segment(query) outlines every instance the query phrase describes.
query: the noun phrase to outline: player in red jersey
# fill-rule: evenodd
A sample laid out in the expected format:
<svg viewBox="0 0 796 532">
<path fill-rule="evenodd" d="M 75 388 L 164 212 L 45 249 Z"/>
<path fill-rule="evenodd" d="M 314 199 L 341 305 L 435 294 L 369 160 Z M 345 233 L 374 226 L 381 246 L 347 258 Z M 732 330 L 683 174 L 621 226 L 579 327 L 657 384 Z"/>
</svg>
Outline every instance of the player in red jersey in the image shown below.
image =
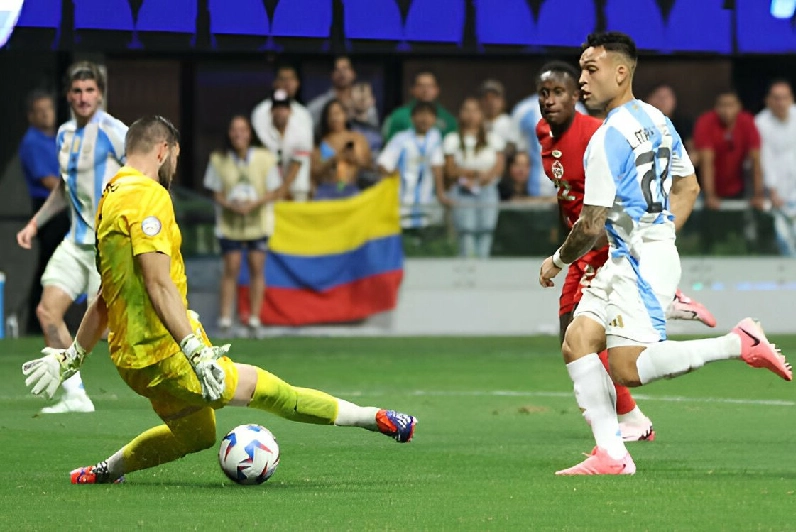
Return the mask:
<svg viewBox="0 0 796 532">
<path fill-rule="evenodd" d="M 575 108 L 579 98 L 578 81 L 579 75 L 575 67 L 563 62 L 555 61 L 544 65 L 537 79 L 537 87 L 542 118 L 537 125 L 536 130 L 541 147 L 542 160 L 545 173 L 556 185 L 559 206 L 563 220 L 570 229 L 578 219 L 583 203 L 585 180 L 583 160 L 589 141 L 603 121 L 579 112 Z M 562 339 L 576 307 L 582 296 L 582 289 L 588 286 L 595 273 L 608 259 L 608 239 L 601 239 L 589 253 L 570 265 L 562 289 L 559 305 L 560 333 Z M 623 439 L 627 441 L 653 440 L 655 436 L 651 421 L 641 412 L 627 388 L 616 384 L 616 407 Z M 715 320 L 707 309 L 678 291 L 674 302 L 667 311 L 668 318 L 698 320 L 711 327 L 715 326 Z M 607 351 L 599 354 L 607 368 Z"/>
</svg>

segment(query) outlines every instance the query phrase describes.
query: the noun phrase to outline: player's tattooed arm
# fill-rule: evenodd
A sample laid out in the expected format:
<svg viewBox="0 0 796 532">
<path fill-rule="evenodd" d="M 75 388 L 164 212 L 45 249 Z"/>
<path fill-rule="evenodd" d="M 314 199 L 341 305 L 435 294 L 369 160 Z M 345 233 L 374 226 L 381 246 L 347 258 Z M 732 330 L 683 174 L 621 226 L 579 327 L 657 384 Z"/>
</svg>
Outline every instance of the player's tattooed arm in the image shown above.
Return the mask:
<svg viewBox="0 0 796 532">
<path fill-rule="evenodd" d="M 605 231 L 605 224 L 609 208 L 600 206 L 588 205 L 584 205 L 582 209 L 578 220 L 573 227 L 559 251 L 559 255 L 562 261 L 568 264 L 574 262 L 590 250 L 591 250 L 599 238 Z"/>
</svg>

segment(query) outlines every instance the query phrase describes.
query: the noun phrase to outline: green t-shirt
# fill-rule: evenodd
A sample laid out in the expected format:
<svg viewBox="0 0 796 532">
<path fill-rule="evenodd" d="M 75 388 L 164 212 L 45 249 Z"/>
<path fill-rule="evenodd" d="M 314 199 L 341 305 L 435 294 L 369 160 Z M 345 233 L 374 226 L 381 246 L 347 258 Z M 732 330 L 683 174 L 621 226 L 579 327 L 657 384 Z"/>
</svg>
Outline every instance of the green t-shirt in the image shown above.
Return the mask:
<svg viewBox="0 0 796 532">
<path fill-rule="evenodd" d="M 413 127 L 411 120 L 411 112 L 415 104 L 415 99 L 405 105 L 394 110 L 392 114 L 386 119 L 383 128 L 384 143 L 386 144 L 396 133 L 409 129 Z M 443 138 L 446 134 L 457 130 L 458 126 L 456 118 L 438 103 L 435 103 L 437 111 L 437 121 L 436 126 L 442 134 Z"/>
</svg>

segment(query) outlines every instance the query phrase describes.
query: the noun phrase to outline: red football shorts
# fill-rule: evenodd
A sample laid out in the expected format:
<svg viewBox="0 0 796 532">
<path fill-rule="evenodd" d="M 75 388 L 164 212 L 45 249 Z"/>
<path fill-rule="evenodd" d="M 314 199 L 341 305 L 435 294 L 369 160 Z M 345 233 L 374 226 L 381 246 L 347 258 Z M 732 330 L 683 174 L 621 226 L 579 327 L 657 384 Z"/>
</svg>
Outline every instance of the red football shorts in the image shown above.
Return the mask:
<svg viewBox="0 0 796 532">
<path fill-rule="evenodd" d="M 559 316 L 572 312 L 580 301 L 582 296 L 582 290 L 589 286 L 598 269 L 607 262 L 608 254 L 608 246 L 601 249 L 591 251 L 569 266 L 562 290 L 559 302 Z"/>
</svg>

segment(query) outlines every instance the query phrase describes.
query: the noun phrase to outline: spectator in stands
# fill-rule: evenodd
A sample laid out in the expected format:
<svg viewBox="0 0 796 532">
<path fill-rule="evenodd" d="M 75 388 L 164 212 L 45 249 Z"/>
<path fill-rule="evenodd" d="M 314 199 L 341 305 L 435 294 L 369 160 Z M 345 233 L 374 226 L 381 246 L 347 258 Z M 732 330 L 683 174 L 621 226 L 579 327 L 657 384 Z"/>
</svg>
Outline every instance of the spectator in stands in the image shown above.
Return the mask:
<svg viewBox="0 0 796 532">
<path fill-rule="evenodd" d="M 527 152 L 520 151 L 513 154 L 507 158 L 507 170 L 504 176 L 499 183 L 498 188 L 501 201 L 526 201 L 533 198 L 528 193 L 527 183 L 529 178 L 530 168 L 530 159 Z"/>
<path fill-rule="evenodd" d="M 331 77 L 332 87 L 325 93 L 312 100 L 307 106 L 317 131 L 321 122 L 322 112 L 326 105 L 332 100 L 336 100 L 342 105 L 349 120 L 353 118 L 352 90 L 356 79 L 356 73 L 349 58 L 345 56 L 340 56 L 334 59 L 334 66 Z M 376 127 L 379 127 L 379 119 L 374 100 L 364 114 L 365 121 Z"/>
<path fill-rule="evenodd" d="M 282 65 L 277 68 L 272 86 L 275 92 L 281 90 L 285 92 L 290 100 L 291 115 L 294 123 L 300 123 L 302 129 L 313 130 L 312 118 L 307 108 L 297 101 L 297 94 L 300 87 L 300 83 L 296 69 L 290 65 Z M 254 108 L 251 119 L 253 129 L 262 144 L 267 145 L 265 139 L 268 135 L 271 119 L 271 112 L 272 98 L 267 98 Z"/>
<path fill-rule="evenodd" d="M 37 213 L 48 197 L 51 191 L 58 186 L 61 180 L 55 134 L 55 106 L 53 96 L 46 92 L 38 90 L 28 95 L 26 108 L 29 127 L 19 145 L 19 157 L 31 200 L 32 215 Z M 70 222 L 68 211 L 64 210 L 40 228 L 37 235 L 38 243 L 38 253 L 36 271 L 28 300 L 29 308 L 26 332 L 32 333 L 41 331 L 36 309 L 42 295 L 41 279 L 48 261 L 69 230 Z"/>
<path fill-rule="evenodd" d="M 503 84 L 496 80 L 490 79 L 483 82 L 479 90 L 480 100 L 485 120 L 485 127 L 488 133 L 494 133 L 502 139 L 506 145 L 509 153 L 513 152 L 516 146 L 517 140 L 517 134 L 514 128 L 514 124 L 511 118 L 505 111 L 505 92 Z"/>
<path fill-rule="evenodd" d="M 204 186 L 213 192 L 215 201 L 218 205 L 216 230 L 223 257 L 223 272 L 221 282 L 219 327 L 223 336 L 231 333 L 233 307 L 243 252 L 245 249 L 250 277 L 249 290 L 250 318 L 248 324 L 253 334 L 258 334 L 261 328 L 260 316 L 265 289 L 264 270 L 266 246 L 272 223 L 266 205 L 277 199 L 280 180 L 276 158 L 267 149 L 252 146 L 253 135 L 251 126 L 247 117 L 241 114 L 231 118 L 223 149 L 211 154 L 204 180 Z"/>
<path fill-rule="evenodd" d="M 351 130 L 362 134 L 367 140 L 373 157 L 376 157 L 381 150 L 383 145 L 383 141 L 381 131 L 378 125 L 369 121 L 371 110 L 375 108 L 375 99 L 373 95 L 371 84 L 367 82 L 356 82 L 352 88 L 351 95 L 351 111 L 349 123 Z"/>
<path fill-rule="evenodd" d="M 760 137 L 752 115 L 742 109 L 741 101 L 734 89 L 718 93 L 714 110 L 704 113 L 697 121 L 694 134 L 694 142 L 699 154 L 702 188 L 708 209 L 719 209 L 722 199 L 742 199 L 748 197 L 750 191 L 746 188 L 745 167 L 748 163 L 751 167 L 752 179 L 751 204 L 759 209 L 765 206 L 765 194 L 760 163 Z"/>
<path fill-rule="evenodd" d="M 291 99 L 285 90 L 277 89 L 269 100 L 257 107 L 269 110 L 267 116 L 258 116 L 259 123 L 256 132 L 261 142 L 271 153 L 276 155 L 280 175 L 279 199 L 291 199 L 295 201 L 308 201 L 311 192 L 310 159 L 313 148 L 312 122 L 302 119 L 296 112 L 295 101 Z"/>
<path fill-rule="evenodd" d="M 398 171 L 401 181 L 400 197 L 402 225 L 403 229 L 418 229 L 440 221 L 442 216 L 433 217 L 434 212 L 428 207 L 434 205 L 437 198 L 443 205 L 450 206 L 451 202 L 446 193 L 443 170 L 445 163 L 442 148 L 442 137 L 435 125 L 437 119 L 435 106 L 427 102 L 417 102 L 412 110 L 412 128 L 395 135 L 380 154 L 377 161 L 380 172 L 384 175 Z"/>
<path fill-rule="evenodd" d="M 352 196 L 358 193 L 357 179 L 362 169 L 370 169 L 372 165 L 371 155 L 367 140 L 362 134 L 349 130 L 345 109 L 340 101 L 333 99 L 326 104 L 321 113 L 320 132 L 319 140 L 313 152 L 311 168 L 312 177 L 316 185 L 314 199 L 337 199 Z"/>
<path fill-rule="evenodd" d="M 385 142 L 389 142 L 394 135 L 411 127 L 411 112 L 416 102 L 424 102 L 431 103 L 436 107 L 437 115 L 437 121 L 436 126 L 444 136 L 457 130 L 457 123 L 455 117 L 437 102 L 439 90 L 435 74 L 423 69 L 414 76 L 411 91 L 412 99 L 404 105 L 394 110 L 392 114 L 386 119 L 383 128 Z"/>
<path fill-rule="evenodd" d="M 491 250 L 493 232 L 497 223 L 499 198 L 496 184 L 504 169 L 504 141 L 494 133 L 486 133 L 484 118 L 478 98 L 472 97 L 465 99 L 460 109 L 459 119 L 460 123 L 458 131 L 449 133 L 444 137 L 443 148 L 446 163 L 445 172 L 448 178 L 455 181 L 451 195 L 454 202 L 454 224 L 458 235 L 460 256 L 469 257 L 488 258 Z"/>
<path fill-rule="evenodd" d="M 796 107 L 791 86 L 787 80 L 777 79 L 770 84 L 766 99 L 766 108 L 757 115 L 755 121 L 761 137 L 761 163 L 764 179 L 772 206 L 778 242 L 782 255 L 796 257 Z"/>
<path fill-rule="evenodd" d="M 676 95 L 672 87 L 666 83 L 662 83 L 652 89 L 646 99 L 646 102 L 657 108 L 666 116 L 670 119 L 682 139 L 694 166 L 698 166 L 698 152 L 694 149 L 693 134 L 694 125 L 693 120 L 676 112 L 677 104 L 677 100 Z"/>
</svg>

